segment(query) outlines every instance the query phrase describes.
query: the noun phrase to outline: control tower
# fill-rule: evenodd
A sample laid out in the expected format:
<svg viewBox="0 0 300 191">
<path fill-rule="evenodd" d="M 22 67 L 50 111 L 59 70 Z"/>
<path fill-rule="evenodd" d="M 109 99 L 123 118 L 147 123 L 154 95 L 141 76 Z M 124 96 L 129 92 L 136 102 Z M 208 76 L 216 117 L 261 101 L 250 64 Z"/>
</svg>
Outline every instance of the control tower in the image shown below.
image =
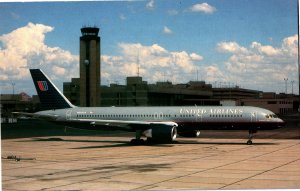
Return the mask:
<svg viewBox="0 0 300 191">
<path fill-rule="evenodd" d="M 82 35 L 80 38 L 80 105 L 86 107 L 91 107 L 100 106 L 100 37 L 98 36 L 99 28 L 95 27 L 82 27 L 81 30 Z"/>
</svg>

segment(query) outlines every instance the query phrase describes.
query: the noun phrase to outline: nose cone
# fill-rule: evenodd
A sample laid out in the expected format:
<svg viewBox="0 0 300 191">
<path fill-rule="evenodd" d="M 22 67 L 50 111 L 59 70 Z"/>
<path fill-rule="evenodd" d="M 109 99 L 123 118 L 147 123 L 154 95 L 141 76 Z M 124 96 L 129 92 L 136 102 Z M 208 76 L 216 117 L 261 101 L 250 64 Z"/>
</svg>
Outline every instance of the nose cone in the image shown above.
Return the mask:
<svg viewBox="0 0 300 191">
<path fill-rule="evenodd" d="M 285 126 L 286 124 L 286 122 L 279 118 L 278 117 L 277 125 L 278 123 L 278 128 L 281 128 Z"/>
</svg>

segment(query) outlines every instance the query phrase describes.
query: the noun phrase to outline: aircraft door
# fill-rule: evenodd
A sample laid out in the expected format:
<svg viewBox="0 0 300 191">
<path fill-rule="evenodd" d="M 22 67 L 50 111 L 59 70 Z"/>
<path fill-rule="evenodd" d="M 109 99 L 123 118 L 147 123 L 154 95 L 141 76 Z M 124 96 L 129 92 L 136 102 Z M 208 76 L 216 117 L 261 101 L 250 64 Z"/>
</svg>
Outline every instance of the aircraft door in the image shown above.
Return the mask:
<svg viewBox="0 0 300 191">
<path fill-rule="evenodd" d="M 163 112 L 155 112 L 154 115 L 154 119 L 157 120 L 162 120 L 163 118 Z"/>
<path fill-rule="evenodd" d="M 253 112 L 251 112 L 251 122 L 256 122 L 257 120 L 257 111 Z"/>
<path fill-rule="evenodd" d="M 202 122 L 203 114 L 201 113 L 197 113 L 199 114 L 196 114 L 195 122 Z"/>
<path fill-rule="evenodd" d="M 66 110 L 66 120 L 70 120 L 72 117 L 72 110 L 68 110 L 67 112 Z"/>
</svg>

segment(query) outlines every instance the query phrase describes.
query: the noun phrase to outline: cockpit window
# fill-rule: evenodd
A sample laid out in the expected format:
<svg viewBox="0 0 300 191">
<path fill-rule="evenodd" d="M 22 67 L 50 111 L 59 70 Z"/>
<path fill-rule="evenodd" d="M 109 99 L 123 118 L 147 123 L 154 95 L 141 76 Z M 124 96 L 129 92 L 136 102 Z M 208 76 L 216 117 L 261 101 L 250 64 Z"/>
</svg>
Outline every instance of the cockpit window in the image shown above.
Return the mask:
<svg viewBox="0 0 300 191">
<path fill-rule="evenodd" d="M 267 119 L 272 118 L 277 118 L 279 117 L 275 114 L 268 114 L 265 116 Z"/>
<path fill-rule="evenodd" d="M 278 118 L 279 117 L 275 114 L 272 114 L 273 119 L 274 118 Z"/>
</svg>

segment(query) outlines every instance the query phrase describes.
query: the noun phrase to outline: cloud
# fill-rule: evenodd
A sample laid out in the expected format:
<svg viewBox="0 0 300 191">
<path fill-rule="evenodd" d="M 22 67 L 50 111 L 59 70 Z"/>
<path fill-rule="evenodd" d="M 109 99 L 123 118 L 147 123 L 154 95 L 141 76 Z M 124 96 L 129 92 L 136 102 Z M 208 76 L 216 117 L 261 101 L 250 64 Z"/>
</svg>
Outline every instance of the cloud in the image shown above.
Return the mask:
<svg viewBox="0 0 300 191">
<path fill-rule="evenodd" d="M 195 61 L 199 61 L 203 60 L 203 57 L 202 56 L 195 53 L 191 53 L 190 55 L 191 59 Z"/>
<path fill-rule="evenodd" d="M 164 34 L 172 34 L 173 33 L 171 29 L 166 26 L 164 26 L 163 31 Z"/>
<path fill-rule="evenodd" d="M 0 50 L 0 79 L 14 81 L 12 80 L 30 79 L 28 68 L 40 68 L 49 73 L 48 75 L 54 79 L 69 80 L 72 75 L 78 74 L 78 55 L 73 55 L 69 52 L 58 47 L 50 47 L 45 44 L 45 35 L 55 29 L 53 27 L 41 24 L 28 23 L 26 26 L 17 29 L 9 33 L 0 36 L 0 42 L 2 43 L 2 47 Z"/>
<path fill-rule="evenodd" d="M 207 3 L 203 3 L 199 4 L 196 4 L 191 7 L 190 6 L 190 11 L 195 12 L 199 12 L 207 14 L 211 14 L 215 12 L 217 10 L 216 8 L 212 6 Z"/>
<path fill-rule="evenodd" d="M 158 81 L 162 81 L 163 79 L 168 80 L 175 82 L 187 82 L 191 79 L 191 75 L 196 72 L 197 65 L 195 61 L 201 61 L 203 57 L 195 53 L 189 53 L 185 51 L 170 51 L 161 46 L 157 44 L 153 44 L 148 46 L 137 43 L 118 43 L 119 51 L 119 56 L 103 55 L 101 59 L 102 67 L 102 82 L 122 81 L 128 76 L 136 76 L 139 67 L 139 73 L 143 78 L 151 83 Z M 114 71 L 120 71 L 117 73 Z"/>
<path fill-rule="evenodd" d="M 222 53 L 246 53 L 247 51 L 247 49 L 239 45 L 235 42 L 221 42 L 217 44 L 217 50 Z"/>
<path fill-rule="evenodd" d="M 213 82 L 214 81 L 227 81 L 227 79 L 223 73 L 217 65 L 209 65 L 204 67 L 204 71 L 206 75 L 205 76 L 205 81 Z"/>
<path fill-rule="evenodd" d="M 155 8 L 155 4 L 154 0 L 150 0 L 146 5 L 146 8 L 149 10 L 154 10 Z"/>
<path fill-rule="evenodd" d="M 59 75 L 62 76 L 66 73 L 66 69 L 61 67 L 55 66 L 54 67 L 53 65 L 52 70 L 54 73 Z"/>
<path fill-rule="evenodd" d="M 284 39 L 282 44 L 282 48 L 285 54 L 291 56 L 298 54 L 298 36 L 296 35 L 292 36 L 291 36 Z"/>
<path fill-rule="evenodd" d="M 298 41 L 297 34 L 283 39 L 281 45 L 278 47 L 274 47 L 270 45 L 264 45 L 258 42 L 253 42 L 247 47 L 242 47 L 236 42 L 224 42 L 218 43 L 216 49 L 222 53 L 228 53 L 232 55 L 224 62 L 224 72 L 229 80 L 238 82 L 246 86 L 254 89 L 258 88 L 262 90 L 271 91 L 283 92 L 283 79 L 288 78 L 292 80 L 297 80 L 297 61 Z"/>
<path fill-rule="evenodd" d="M 178 14 L 178 11 L 175 9 L 171 9 L 167 11 L 168 15 L 173 16 Z"/>
<path fill-rule="evenodd" d="M 252 42 L 251 47 L 253 50 L 257 51 L 258 54 L 262 54 L 268 56 L 277 56 L 275 55 L 280 54 L 280 50 L 272 47 L 273 46 L 266 45 L 268 46 L 263 46 L 263 45 L 257 42 Z"/>
</svg>

